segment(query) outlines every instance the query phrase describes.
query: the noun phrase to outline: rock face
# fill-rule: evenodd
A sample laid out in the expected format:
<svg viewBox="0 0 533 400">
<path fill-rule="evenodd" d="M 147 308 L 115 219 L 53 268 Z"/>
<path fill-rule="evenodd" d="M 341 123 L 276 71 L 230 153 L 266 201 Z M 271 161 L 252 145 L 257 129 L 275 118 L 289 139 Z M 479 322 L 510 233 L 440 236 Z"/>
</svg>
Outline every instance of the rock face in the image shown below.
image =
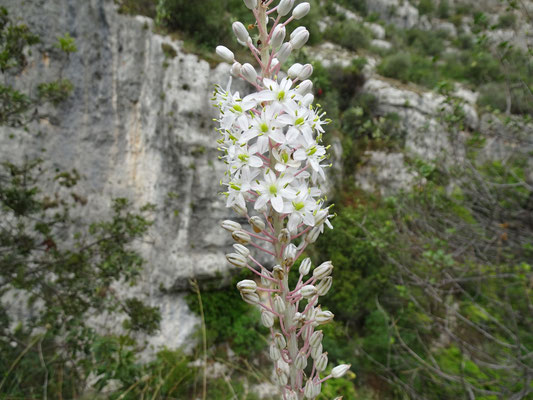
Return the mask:
<svg viewBox="0 0 533 400">
<path fill-rule="evenodd" d="M 152 343 L 174 347 L 184 344 L 197 323 L 196 319 L 188 310 L 180 290 L 187 286 L 189 278 L 218 277 L 228 273 L 224 253 L 230 245 L 229 236 L 223 232 L 217 223 L 231 214 L 217 194 L 224 167 L 217 159 L 216 136 L 211 122 L 216 110 L 209 104 L 214 83 L 226 84 L 229 66 L 222 64 L 213 69 L 208 63 L 182 51 L 180 42 L 152 33 L 151 20 L 139 17 L 134 18 L 117 14 L 113 2 L 105 0 L 35 0 L 29 1 L 3 0 L 11 15 L 24 21 L 43 41 L 29 58 L 30 64 L 16 81 L 18 88 L 29 90 L 39 82 L 57 79 L 62 65 L 59 52 L 53 48 L 58 36 L 68 33 L 75 38 L 78 49 L 63 66 L 62 76 L 71 80 L 75 87 L 73 95 L 57 109 L 43 110 L 50 116 L 31 126 L 30 133 L 15 132 L 14 139 L 9 139 L 7 128 L 0 132 L 0 159 L 13 161 L 39 156 L 46 160 L 45 165 L 48 169 L 79 170 L 84 178 L 81 195 L 89 200 L 83 211 L 90 219 L 103 218 L 109 210 L 109 198 L 126 196 L 137 205 L 152 203 L 158 207 L 157 219 L 141 251 L 147 261 L 147 269 L 136 294 L 161 307 L 162 323 L 160 335 L 151 339 Z"/>
</svg>

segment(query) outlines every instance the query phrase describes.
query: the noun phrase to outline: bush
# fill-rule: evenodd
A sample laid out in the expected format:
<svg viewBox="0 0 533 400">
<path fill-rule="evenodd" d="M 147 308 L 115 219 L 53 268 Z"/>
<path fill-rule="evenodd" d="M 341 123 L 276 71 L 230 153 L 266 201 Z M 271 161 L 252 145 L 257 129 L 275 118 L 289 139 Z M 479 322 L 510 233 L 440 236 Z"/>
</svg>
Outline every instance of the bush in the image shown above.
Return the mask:
<svg viewBox="0 0 533 400">
<path fill-rule="evenodd" d="M 367 28 L 366 28 L 361 24 L 352 20 L 347 20 L 336 23 L 327 29 L 325 33 L 325 38 L 346 48 L 353 51 L 360 49 L 368 48 L 371 40 L 371 35 Z"/>
<path fill-rule="evenodd" d="M 433 0 L 420 0 L 418 4 L 418 10 L 420 15 L 432 14 L 434 12 L 435 8 L 433 2 Z"/>
</svg>

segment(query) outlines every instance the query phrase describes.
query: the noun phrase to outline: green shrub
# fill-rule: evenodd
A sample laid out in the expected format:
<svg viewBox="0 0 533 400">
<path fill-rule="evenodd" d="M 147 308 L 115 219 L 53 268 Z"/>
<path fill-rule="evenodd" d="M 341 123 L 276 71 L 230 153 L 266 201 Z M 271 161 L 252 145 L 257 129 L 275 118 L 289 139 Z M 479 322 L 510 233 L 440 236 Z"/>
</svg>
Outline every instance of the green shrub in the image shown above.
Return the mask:
<svg viewBox="0 0 533 400">
<path fill-rule="evenodd" d="M 435 9 L 434 5 L 433 0 L 420 0 L 418 4 L 418 10 L 420 15 L 432 14 L 433 13 Z"/>
<path fill-rule="evenodd" d="M 438 18 L 445 19 L 449 18 L 450 14 L 450 6 L 448 0 L 441 0 L 438 6 L 437 11 Z"/>
<path fill-rule="evenodd" d="M 505 29 L 513 28 L 516 24 L 516 15 L 512 13 L 506 13 L 500 15 L 498 21 L 498 27 Z"/>
<path fill-rule="evenodd" d="M 368 48 L 371 39 L 371 35 L 367 28 L 365 28 L 362 24 L 352 20 L 344 20 L 344 21 L 335 23 L 335 24 L 327 29 L 325 33 L 325 38 L 342 46 L 350 50 L 355 51 L 359 49 L 363 49 Z"/>
</svg>

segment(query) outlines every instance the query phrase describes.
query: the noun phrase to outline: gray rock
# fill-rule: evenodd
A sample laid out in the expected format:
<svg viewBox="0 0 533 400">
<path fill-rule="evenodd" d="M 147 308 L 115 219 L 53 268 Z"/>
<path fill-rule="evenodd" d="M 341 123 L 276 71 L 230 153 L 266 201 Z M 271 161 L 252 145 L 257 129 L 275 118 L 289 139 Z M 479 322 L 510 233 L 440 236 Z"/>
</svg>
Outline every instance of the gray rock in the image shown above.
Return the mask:
<svg viewBox="0 0 533 400">
<path fill-rule="evenodd" d="M 369 12 L 372 13 L 376 13 L 384 20 L 400 28 L 409 29 L 417 25 L 419 18 L 419 14 L 418 9 L 405 0 L 367 0 L 366 4 Z"/>
<path fill-rule="evenodd" d="M 390 42 L 383 40 L 377 39 L 373 39 L 371 42 L 371 46 L 376 48 L 384 50 L 388 50 L 392 48 L 392 44 Z"/>
</svg>

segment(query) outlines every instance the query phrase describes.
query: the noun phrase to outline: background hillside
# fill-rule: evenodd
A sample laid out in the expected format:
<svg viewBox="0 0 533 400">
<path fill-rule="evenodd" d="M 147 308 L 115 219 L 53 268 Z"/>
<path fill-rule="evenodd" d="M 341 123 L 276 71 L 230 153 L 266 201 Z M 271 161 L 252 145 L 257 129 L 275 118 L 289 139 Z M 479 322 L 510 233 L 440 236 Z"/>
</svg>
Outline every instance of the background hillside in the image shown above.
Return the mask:
<svg viewBox="0 0 533 400">
<path fill-rule="evenodd" d="M 253 23 L 241 0 L 0 0 L 0 112 L 0 397 L 8 399 L 53 398 L 150 399 L 275 399 L 264 331 L 255 312 L 241 300 L 234 283 L 246 276 L 226 265 L 224 255 L 231 244 L 218 222 L 230 216 L 217 192 L 224 167 L 219 163 L 210 100 L 214 83 L 226 84 L 229 66 L 218 61 L 213 49 L 221 43 L 234 50 L 239 60 L 254 62 L 232 35 L 231 22 Z M 333 121 L 324 137 L 334 152 L 329 201 L 335 204 L 334 230 L 327 232 L 307 255 L 317 262 L 334 261 L 334 286 L 322 303 L 337 316 L 323 331 L 331 365 L 350 363 L 355 374 L 328 382 L 320 399 L 482 399 L 533 399 L 533 2 L 526 0 L 313 0 L 311 13 L 299 22 L 311 31 L 309 45 L 291 56 L 291 62 L 312 62 L 315 99 Z M 249 91 L 243 84 L 234 83 L 234 90 Z"/>
</svg>

